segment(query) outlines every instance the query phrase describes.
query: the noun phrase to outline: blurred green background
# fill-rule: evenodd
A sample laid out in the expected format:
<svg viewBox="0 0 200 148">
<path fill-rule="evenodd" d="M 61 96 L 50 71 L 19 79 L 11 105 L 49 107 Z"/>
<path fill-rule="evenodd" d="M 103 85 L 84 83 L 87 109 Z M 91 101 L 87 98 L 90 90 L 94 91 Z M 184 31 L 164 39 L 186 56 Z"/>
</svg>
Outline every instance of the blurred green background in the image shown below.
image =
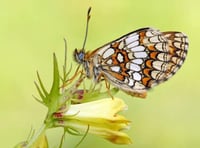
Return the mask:
<svg viewBox="0 0 200 148">
<path fill-rule="evenodd" d="M 92 5 L 92 18 L 90 23 L 88 40 L 86 46 L 87 50 L 92 50 L 129 32 L 144 27 L 149 26 L 157 28 L 163 31 L 173 30 L 182 31 L 188 35 L 190 43 L 189 52 L 186 61 L 180 71 L 172 78 L 167 82 L 151 90 L 146 100 L 134 98 L 123 93 L 118 93 L 118 96 L 124 99 L 130 108 L 125 113 L 132 122 L 130 130 L 127 131 L 133 140 L 133 145 L 128 145 L 118 146 L 92 135 L 88 135 L 80 147 L 87 148 L 92 146 L 98 148 L 162 148 L 200 148 L 200 79 L 200 66 L 197 66 L 200 62 L 199 38 L 200 34 L 200 1 L 196 0 L 153 0 L 149 1 L 143 0 L 77 0 L 19 0 L 15 1 L 11 0 L 0 0 L 0 70 L 0 119 L 0 147 L 12 147 L 17 143 L 26 139 L 30 131 L 31 127 L 38 129 L 42 123 L 47 109 L 33 99 L 32 94 L 37 94 L 33 81 L 36 80 L 36 70 L 39 70 L 44 83 L 49 86 L 52 79 L 52 53 L 56 52 L 60 65 L 62 64 L 64 49 L 64 43 L 63 38 L 66 37 L 68 44 L 68 62 L 75 64 L 72 60 L 72 53 L 75 48 L 81 48 L 83 42 L 85 30 L 86 14 L 88 7 Z M 61 134 L 61 130 L 50 130 L 48 133 L 51 145 L 56 146 Z M 66 147 L 72 147 L 79 141 L 80 137 L 66 136 Z"/>
</svg>

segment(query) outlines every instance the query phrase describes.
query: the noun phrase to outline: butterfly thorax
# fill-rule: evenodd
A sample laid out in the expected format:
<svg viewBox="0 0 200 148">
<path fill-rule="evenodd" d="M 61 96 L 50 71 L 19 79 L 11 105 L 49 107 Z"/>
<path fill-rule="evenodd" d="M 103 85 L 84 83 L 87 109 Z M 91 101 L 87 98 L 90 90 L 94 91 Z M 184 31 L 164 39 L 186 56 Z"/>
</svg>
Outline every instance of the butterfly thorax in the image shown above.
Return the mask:
<svg viewBox="0 0 200 148">
<path fill-rule="evenodd" d="M 95 81 L 95 82 L 99 81 L 98 78 L 99 80 L 100 72 L 100 67 L 97 65 L 99 65 L 95 59 L 94 57 L 90 57 L 91 54 L 88 52 L 85 53 L 83 50 L 78 51 L 77 48 L 74 52 L 74 57 L 76 62 L 83 65 L 83 67 L 87 77 L 89 78 L 93 78 Z"/>
</svg>

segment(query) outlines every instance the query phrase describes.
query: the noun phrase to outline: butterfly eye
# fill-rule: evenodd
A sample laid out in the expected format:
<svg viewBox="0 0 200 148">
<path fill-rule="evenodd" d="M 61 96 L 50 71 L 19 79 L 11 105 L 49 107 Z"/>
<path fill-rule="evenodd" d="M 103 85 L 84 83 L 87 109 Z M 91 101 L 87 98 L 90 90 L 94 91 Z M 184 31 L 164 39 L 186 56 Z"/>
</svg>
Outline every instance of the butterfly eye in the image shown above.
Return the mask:
<svg viewBox="0 0 200 148">
<path fill-rule="evenodd" d="M 79 63 L 83 63 L 85 54 L 83 51 L 78 51 L 77 48 L 74 52 L 74 56 L 76 61 Z"/>
</svg>

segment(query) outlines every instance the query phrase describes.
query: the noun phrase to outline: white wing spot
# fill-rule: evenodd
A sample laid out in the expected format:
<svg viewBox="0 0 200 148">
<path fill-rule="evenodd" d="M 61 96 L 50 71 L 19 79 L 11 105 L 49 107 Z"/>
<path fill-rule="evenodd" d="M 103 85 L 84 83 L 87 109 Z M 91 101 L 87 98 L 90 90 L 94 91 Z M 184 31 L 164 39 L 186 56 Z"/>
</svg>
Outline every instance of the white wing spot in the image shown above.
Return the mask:
<svg viewBox="0 0 200 148">
<path fill-rule="evenodd" d="M 132 76 L 133 71 L 129 70 L 131 71 L 128 71 L 129 76 Z"/>
<path fill-rule="evenodd" d="M 138 52 L 134 53 L 134 56 L 137 58 L 146 58 L 147 57 L 147 53 L 145 52 Z"/>
<path fill-rule="evenodd" d="M 104 53 L 103 56 L 104 60 L 105 59 L 112 55 L 113 53 L 114 55 L 114 49 L 112 48 L 107 49 Z"/>
<path fill-rule="evenodd" d="M 113 72 L 120 72 L 120 66 L 112 66 L 110 67 Z"/>
<path fill-rule="evenodd" d="M 140 71 L 141 70 L 140 66 L 132 63 L 130 63 L 130 68 L 129 66 L 130 70 L 136 71 Z"/>
<path fill-rule="evenodd" d="M 100 49 L 98 52 L 99 55 L 102 55 L 105 51 L 106 50 L 111 46 L 109 45 L 107 45 L 101 48 Z"/>
<path fill-rule="evenodd" d="M 131 59 L 134 59 L 133 53 L 131 52 L 128 53 L 128 57 L 131 61 Z"/>
<path fill-rule="evenodd" d="M 159 42 L 158 36 L 153 36 L 155 37 L 151 37 L 150 40 L 150 41 L 154 43 Z"/>
<path fill-rule="evenodd" d="M 139 42 L 138 41 L 132 42 L 130 42 L 132 43 L 127 46 L 128 48 L 132 48 L 139 45 Z"/>
<path fill-rule="evenodd" d="M 182 38 L 174 38 L 174 40 L 181 42 L 182 42 Z"/>
<path fill-rule="evenodd" d="M 171 57 L 172 56 L 166 53 L 159 53 L 157 56 L 158 59 L 162 61 L 169 61 Z"/>
<path fill-rule="evenodd" d="M 127 37 L 125 40 L 127 45 L 128 44 L 129 44 L 139 39 L 139 35 L 137 33 L 136 35 Z"/>
<path fill-rule="evenodd" d="M 121 64 L 124 60 L 124 58 L 122 54 L 120 53 L 118 53 L 117 58 L 117 59 Z"/>
<path fill-rule="evenodd" d="M 180 50 L 176 52 L 178 56 L 179 55 L 180 57 L 184 57 L 182 58 L 186 57 L 186 52 L 185 54 L 184 50 Z"/>
<path fill-rule="evenodd" d="M 152 78 L 155 79 L 160 79 L 164 77 L 165 75 L 166 74 L 160 71 L 153 70 L 151 73 Z"/>
<path fill-rule="evenodd" d="M 128 84 L 129 86 L 133 86 L 134 84 L 134 80 L 133 79 L 129 79 L 129 83 Z"/>
<path fill-rule="evenodd" d="M 130 37 L 138 35 L 137 33 L 133 33 L 128 36 L 129 37 Z"/>
<path fill-rule="evenodd" d="M 179 42 L 174 42 L 174 46 L 177 48 L 181 48 L 181 43 Z"/>
<path fill-rule="evenodd" d="M 167 63 L 160 61 L 154 61 L 153 64 L 153 66 L 155 69 L 164 71 L 168 68 Z"/>
<path fill-rule="evenodd" d="M 132 62 L 136 64 L 138 64 L 138 65 L 143 63 L 143 60 L 141 59 L 135 59 L 130 62 Z"/>
<path fill-rule="evenodd" d="M 143 46 L 137 46 L 133 48 L 131 48 L 131 51 L 136 52 L 140 51 L 144 51 L 145 49 L 145 47 Z"/>
<path fill-rule="evenodd" d="M 155 35 L 151 32 L 151 31 L 147 31 L 146 34 L 147 37 L 151 37 Z"/>
<path fill-rule="evenodd" d="M 133 76 L 134 80 L 140 81 L 141 79 L 141 74 L 140 74 L 136 72 L 132 74 L 134 75 Z"/>
<path fill-rule="evenodd" d="M 168 50 L 170 49 L 166 48 L 166 43 L 162 43 L 164 42 L 160 43 L 157 43 L 155 46 L 156 49 L 160 51 L 163 51 L 168 52 Z"/>
<path fill-rule="evenodd" d="M 185 45 L 184 51 L 185 50 L 187 50 L 188 49 L 188 45 Z"/>
<path fill-rule="evenodd" d="M 123 49 L 124 47 L 124 41 L 121 41 L 118 47 L 119 49 Z"/>
<path fill-rule="evenodd" d="M 128 81 L 127 76 L 124 81 L 124 83 L 128 83 Z"/>
<path fill-rule="evenodd" d="M 112 60 L 110 58 L 106 63 L 109 65 L 113 64 L 112 63 Z"/>
<path fill-rule="evenodd" d="M 138 82 L 135 82 L 135 88 L 140 89 L 144 89 L 146 87 L 144 85 Z"/>
</svg>

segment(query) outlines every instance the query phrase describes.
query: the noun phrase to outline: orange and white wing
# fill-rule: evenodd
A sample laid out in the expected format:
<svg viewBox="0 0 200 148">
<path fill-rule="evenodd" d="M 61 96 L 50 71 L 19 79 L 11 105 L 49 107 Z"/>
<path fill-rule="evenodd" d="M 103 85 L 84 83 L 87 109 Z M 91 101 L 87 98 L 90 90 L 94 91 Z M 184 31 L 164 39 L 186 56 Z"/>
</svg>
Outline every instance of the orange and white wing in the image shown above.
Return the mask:
<svg viewBox="0 0 200 148">
<path fill-rule="evenodd" d="M 183 63 L 187 53 L 188 44 L 187 37 L 183 33 L 179 32 L 161 32 L 158 30 L 151 28 L 143 28 L 123 36 L 118 39 L 103 46 L 97 49 L 93 54 L 92 58 L 95 65 L 98 66 L 98 73 L 101 73 L 104 77 L 108 81 L 115 86 L 131 95 L 141 97 L 146 97 L 146 90 L 166 80 L 176 73 Z"/>
</svg>

